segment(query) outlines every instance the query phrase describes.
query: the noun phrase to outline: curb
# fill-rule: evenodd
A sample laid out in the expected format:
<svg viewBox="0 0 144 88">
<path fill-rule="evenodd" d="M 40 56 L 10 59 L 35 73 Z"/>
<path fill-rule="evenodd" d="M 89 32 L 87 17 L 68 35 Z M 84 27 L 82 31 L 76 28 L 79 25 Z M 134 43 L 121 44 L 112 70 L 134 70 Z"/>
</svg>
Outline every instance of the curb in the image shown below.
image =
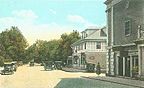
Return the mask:
<svg viewBox="0 0 144 88">
<path fill-rule="evenodd" d="M 105 80 L 101 79 L 98 78 L 98 79 L 90 77 L 81 76 L 82 78 L 86 78 L 89 79 L 102 81 L 114 83 L 119 84 L 130 86 L 141 88 L 144 88 L 144 86 L 135 85 L 124 83 L 117 82 L 109 80 Z"/>
<path fill-rule="evenodd" d="M 62 71 L 69 72 L 87 72 L 84 70 L 77 70 L 79 69 L 70 70 L 62 69 Z"/>
</svg>

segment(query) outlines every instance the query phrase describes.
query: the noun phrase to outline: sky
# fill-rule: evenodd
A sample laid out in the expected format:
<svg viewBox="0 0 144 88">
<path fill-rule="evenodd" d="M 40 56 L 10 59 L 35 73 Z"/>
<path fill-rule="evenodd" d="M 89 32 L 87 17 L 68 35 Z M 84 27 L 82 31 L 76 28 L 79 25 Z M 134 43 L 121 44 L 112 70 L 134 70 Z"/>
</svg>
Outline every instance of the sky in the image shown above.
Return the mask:
<svg viewBox="0 0 144 88">
<path fill-rule="evenodd" d="M 30 44 L 34 43 L 37 39 L 43 40 L 47 40 L 47 41 L 55 39 L 59 39 L 61 34 L 64 33 L 69 33 L 73 31 L 74 30 L 76 30 L 80 32 L 86 29 L 87 28 L 93 27 L 100 28 L 106 25 L 106 15 L 105 11 L 106 7 L 104 4 L 104 1 L 106 0 L 0 0 L 0 32 L 5 31 L 3 30 L 8 29 L 12 26 L 17 26 L 21 31 L 23 35 L 24 35 L 28 42 Z"/>
</svg>

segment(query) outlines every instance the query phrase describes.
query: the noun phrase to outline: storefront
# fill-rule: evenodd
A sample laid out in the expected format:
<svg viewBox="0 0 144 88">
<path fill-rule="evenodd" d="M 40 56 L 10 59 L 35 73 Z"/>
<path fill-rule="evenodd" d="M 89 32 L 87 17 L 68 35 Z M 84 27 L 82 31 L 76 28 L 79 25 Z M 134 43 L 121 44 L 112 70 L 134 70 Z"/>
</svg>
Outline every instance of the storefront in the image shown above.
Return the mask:
<svg viewBox="0 0 144 88">
<path fill-rule="evenodd" d="M 126 47 L 128 48 L 124 47 L 122 48 L 121 46 L 122 49 L 119 48 L 119 50 L 126 50 L 124 51 L 116 51 L 115 49 L 114 54 L 114 66 L 115 64 L 114 68 L 114 72 L 116 76 L 132 77 L 133 77 L 134 74 L 133 73 L 135 70 L 138 75 L 139 58 L 138 60 L 138 50 L 137 50 L 133 47 Z"/>
</svg>

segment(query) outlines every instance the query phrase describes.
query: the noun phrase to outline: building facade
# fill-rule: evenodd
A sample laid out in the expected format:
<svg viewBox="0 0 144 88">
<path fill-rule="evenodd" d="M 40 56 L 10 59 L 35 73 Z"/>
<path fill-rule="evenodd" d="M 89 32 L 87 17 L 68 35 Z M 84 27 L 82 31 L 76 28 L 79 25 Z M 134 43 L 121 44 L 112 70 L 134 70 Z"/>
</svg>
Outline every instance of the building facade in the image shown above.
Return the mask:
<svg viewBox="0 0 144 88">
<path fill-rule="evenodd" d="M 92 65 L 93 66 L 98 65 L 96 64 L 100 63 L 101 67 L 105 69 L 106 67 L 106 50 L 107 40 L 106 27 L 105 27 L 101 29 L 87 29 L 82 32 L 81 33 L 81 39 L 72 44 L 71 46 L 73 50 L 72 59 L 73 67 L 81 69 L 85 69 L 90 66 Z"/>
<path fill-rule="evenodd" d="M 108 37 L 108 41 L 107 66 L 107 75 L 116 76 L 123 76 L 132 77 L 135 75 L 137 75 L 137 77 L 143 77 L 144 75 L 144 35 L 143 37 L 144 31 L 144 0 L 108 0 L 104 3 L 107 5 L 106 14 L 107 12 L 107 21 Z"/>
</svg>

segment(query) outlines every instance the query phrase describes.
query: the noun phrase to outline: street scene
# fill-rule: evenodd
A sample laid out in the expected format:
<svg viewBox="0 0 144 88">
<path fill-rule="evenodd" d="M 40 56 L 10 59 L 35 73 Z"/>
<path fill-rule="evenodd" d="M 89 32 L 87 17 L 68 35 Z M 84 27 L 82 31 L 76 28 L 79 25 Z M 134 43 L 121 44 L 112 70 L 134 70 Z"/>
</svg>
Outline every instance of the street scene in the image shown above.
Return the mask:
<svg viewBox="0 0 144 88">
<path fill-rule="evenodd" d="M 138 88 L 136 87 L 129 86 L 117 84 L 109 82 L 107 82 L 96 80 L 85 78 L 83 77 L 95 77 L 97 76 L 96 73 L 92 73 L 76 72 L 68 72 L 60 70 L 45 71 L 43 66 L 37 65 L 33 67 L 30 67 L 29 65 L 25 65 L 18 68 L 16 73 L 12 75 L 1 75 L 0 78 L 0 88 L 116 88 L 114 87 L 121 88 Z M 102 76 L 106 76 L 103 74 L 99 75 Z"/>
<path fill-rule="evenodd" d="M 0 88 L 144 88 L 144 14 L 144 0 L 0 0 L 0 58 Z"/>
</svg>

